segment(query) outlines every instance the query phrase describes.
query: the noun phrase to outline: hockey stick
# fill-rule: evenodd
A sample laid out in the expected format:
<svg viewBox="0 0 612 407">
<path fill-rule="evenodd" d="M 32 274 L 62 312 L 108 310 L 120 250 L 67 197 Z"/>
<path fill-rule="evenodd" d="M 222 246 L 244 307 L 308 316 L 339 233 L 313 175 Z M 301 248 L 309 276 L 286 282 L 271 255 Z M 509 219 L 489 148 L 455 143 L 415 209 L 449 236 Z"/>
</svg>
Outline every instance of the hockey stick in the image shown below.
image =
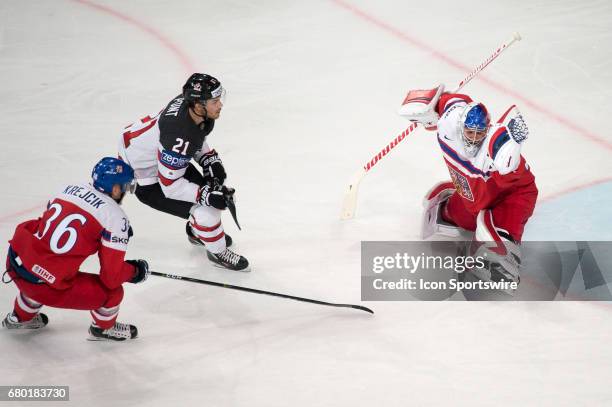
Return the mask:
<svg viewBox="0 0 612 407">
<path fill-rule="evenodd" d="M 369 313 L 374 314 L 372 310 L 364 306 L 348 304 L 340 304 L 327 302 L 311 299 L 284 294 L 250 288 L 233 285 L 188 277 L 151 271 L 151 275 L 173 279 L 214 286 L 255 293 L 290 299 L 298 301 L 328 306 L 351 308 L 361 310 Z"/>
<path fill-rule="evenodd" d="M 384 148 L 364 165 L 363 168 L 355 173 L 345 193 L 342 208 L 341 219 L 352 219 L 355 215 L 358 190 L 360 183 L 365 176 L 374 166 L 411 133 L 417 128 L 417 123 L 412 123 L 409 127 L 394 139 Z M 459 83 L 457 87 L 452 93 L 457 93 L 479 73 L 502 53 L 506 49 L 515 42 L 521 40 L 520 34 L 515 32 L 512 37 L 503 43 L 485 60 L 473 70 Z"/>
</svg>

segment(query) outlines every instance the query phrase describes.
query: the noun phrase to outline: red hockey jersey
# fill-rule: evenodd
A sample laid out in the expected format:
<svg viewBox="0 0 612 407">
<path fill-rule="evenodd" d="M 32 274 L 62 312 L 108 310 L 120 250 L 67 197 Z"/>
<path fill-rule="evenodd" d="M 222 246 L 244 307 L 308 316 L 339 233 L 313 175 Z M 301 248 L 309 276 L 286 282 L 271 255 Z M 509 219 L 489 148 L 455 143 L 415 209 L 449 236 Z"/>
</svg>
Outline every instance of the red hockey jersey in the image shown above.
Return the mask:
<svg viewBox="0 0 612 407">
<path fill-rule="evenodd" d="M 129 239 L 129 220 L 119 205 L 110 197 L 87 184 L 67 185 L 62 192 L 49 202 L 47 209 L 40 218 L 24 222 L 18 225 L 10 242 L 12 249 L 18 255 L 26 269 L 54 288 L 62 290 L 69 287 L 84 260 L 94 253 L 98 253 L 100 264 L 100 279 L 109 289 L 113 289 L 132 279 L 135 273 L 135 267 L 123 260 Z"/>
</svg>

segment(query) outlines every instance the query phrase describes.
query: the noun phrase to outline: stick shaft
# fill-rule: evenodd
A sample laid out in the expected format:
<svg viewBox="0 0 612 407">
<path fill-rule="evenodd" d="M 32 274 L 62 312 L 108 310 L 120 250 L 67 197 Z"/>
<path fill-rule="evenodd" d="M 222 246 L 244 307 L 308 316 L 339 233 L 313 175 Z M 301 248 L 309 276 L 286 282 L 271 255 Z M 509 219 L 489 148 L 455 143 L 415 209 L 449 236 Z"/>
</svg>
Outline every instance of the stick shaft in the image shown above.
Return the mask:
<svg viewBox="0 0 612 407">
<path fill-rule="evenodd" d="M 361 310 L 373 314 L 374 312 L 370 309 L 366 307 L 358 305 L 333 303 L 284 294 L 267 291 L 245 287 L 205 280 L 198 279 L 189 277 L 151 271 L 151 275 L 173 279 L 186 281 L 201 284 L 231 289 L 253 293 L 278 297 L 327 306 L 351 308 Z"/>
<path fill-rule="evenodd" d="M 494 60 L 506 49 L 511 46 L 515 42 L 521 40 L 521 35 L 516 31 L 512 36 L 502 44 L 484 61 L 468 74 L 468 76 L 461 81 L 453 93 L 457 93 L 468 83 L 483 70 Z"/>
</svg>

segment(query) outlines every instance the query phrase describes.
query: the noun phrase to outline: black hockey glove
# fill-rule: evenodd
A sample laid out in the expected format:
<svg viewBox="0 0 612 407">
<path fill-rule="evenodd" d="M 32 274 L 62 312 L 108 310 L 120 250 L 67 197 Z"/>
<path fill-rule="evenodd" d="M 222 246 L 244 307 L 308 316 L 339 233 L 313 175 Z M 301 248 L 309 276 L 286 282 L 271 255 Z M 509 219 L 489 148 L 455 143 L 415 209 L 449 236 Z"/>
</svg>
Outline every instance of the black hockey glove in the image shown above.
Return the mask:
<svg viewBox="0 0 612 407">
<path fill-rule="evenodd" d="M 148 262 L 139 258 L 138 260 L 126 260 L 126 262 L 133 265 L 136 269 L 134 277 L 128 282 L 136 284 L 146 281 L 150 273 Z"/>
<path fill-rule="evenodd" d="M 211 206 L 217 209 L 222 210 L 226 209 L 227 207 L 225 196 L 227 189 L 226 187 L 219 184 L 216 184 L 212 186 L 210 184 L 206 184 L 200 188 L 199 191 L 198 203 L 207 206 Z"/>
<path fill-rule="evenodd" d="M 223 164 L 216 151 L 213 149 L 207 153 L 203 154 L 198 161 L 203 170 L 203 175 L 206 180 L 211 180 L 217 179 L 220 184 L 223 184 L 227 176 Z"/>
</svg>

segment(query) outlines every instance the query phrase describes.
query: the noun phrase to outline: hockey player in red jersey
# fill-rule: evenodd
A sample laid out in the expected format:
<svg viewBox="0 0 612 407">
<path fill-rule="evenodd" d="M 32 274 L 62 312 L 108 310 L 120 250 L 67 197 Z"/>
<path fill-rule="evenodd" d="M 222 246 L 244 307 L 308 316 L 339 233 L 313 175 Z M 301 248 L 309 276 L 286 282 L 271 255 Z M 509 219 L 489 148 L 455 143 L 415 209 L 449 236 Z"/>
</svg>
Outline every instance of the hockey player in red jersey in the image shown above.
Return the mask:
<svg viewBox="0 0 612 407">
<path fill-rule="evenodd" d="M 128 189 L 134 189 L 134 170 L 124 162 L 115 158 L 107 157 L 97 163 L 92 172 L 92 182 L 68 185 L 48 203 L 46 211 L 37 219 L 27 221 L 18 225 L 10 242 L 5 272 L 20 290 L 14 302 L 14 310 L 3 319 L 2 326 L 11 329 L 35 329 L 44 327 L 48 322 L 48 317 L 39 311 L 43 305 L 59 308 L 82 310 L 89 310 L 93 319 L 89 331 L 91 340 L 117 340 L 134 339 L 138 334 L 135 326 L 116 321 L 123 295 L 122 283 L 139 283 L 145 281 L 150 273 L 145 260 L 123 260 L 132 233 L 128 218 L 119 205 Z M 94 253 L 98 254 L 100 265 L 99 275 L 82 272 L 80 267 L 84 260 Z"/>
<path fill-rule="evenodd" d="M 472 255 L 486 255 L 489 260 L 486 269 L 473 269 L 473 273 L 481 279 L 497 281 L 519 281 L 520 257 L 520 245 L 525 225 L 533 212 L 538 193 L 534 177 L 521 153 L 521 147 L 528 135 L 528 129 L 516 106 L 511 106 L 495 123 L 491 123 L 490 116 L 484 104 L 475 102 L 465 94 L 442 93 L 445 88 L 441 85 L 431 90 L 409 92 L 399 113 L 411 120 L 422 123 L 428 130 L 437 130 L 437 141 L 450 174 L 451 181 L 438 183 L 428 192 L 424 200 L 425 208 L 421 238 L 426 239 L 436 234 L 459 238 L 463 231 L 473 232 Z"/>
<path fill-rule="evenodd" d="M 227 208 L 227 202 L 232 196 L 235 190 L 225 186 L 226 172 L 218 153 L 208 145 L 207 139 L 220 115 L 226 91 L 217 79 L 207 74 L 193 73 L 183 87 L 182 93 L 174 98 L 161 112 L 146 117 L 126 128 L 120 138 L 118 155 L 134 168 L 137 183 L 136 196 L 142 202 L 155 209 L 187 220 L 186 231 L 189 241 L 193 244 L 205 246 L 209 260 L 221 267 L 241 271 L 249 271 L 249 264 L 246 258 L 228 249 L 232 242 L 229 235 L 225 234 L 221 219 L 221 212 Z M 203 175 L 191 162 L 192 158 L 202 167 Z"/>
</svg>

